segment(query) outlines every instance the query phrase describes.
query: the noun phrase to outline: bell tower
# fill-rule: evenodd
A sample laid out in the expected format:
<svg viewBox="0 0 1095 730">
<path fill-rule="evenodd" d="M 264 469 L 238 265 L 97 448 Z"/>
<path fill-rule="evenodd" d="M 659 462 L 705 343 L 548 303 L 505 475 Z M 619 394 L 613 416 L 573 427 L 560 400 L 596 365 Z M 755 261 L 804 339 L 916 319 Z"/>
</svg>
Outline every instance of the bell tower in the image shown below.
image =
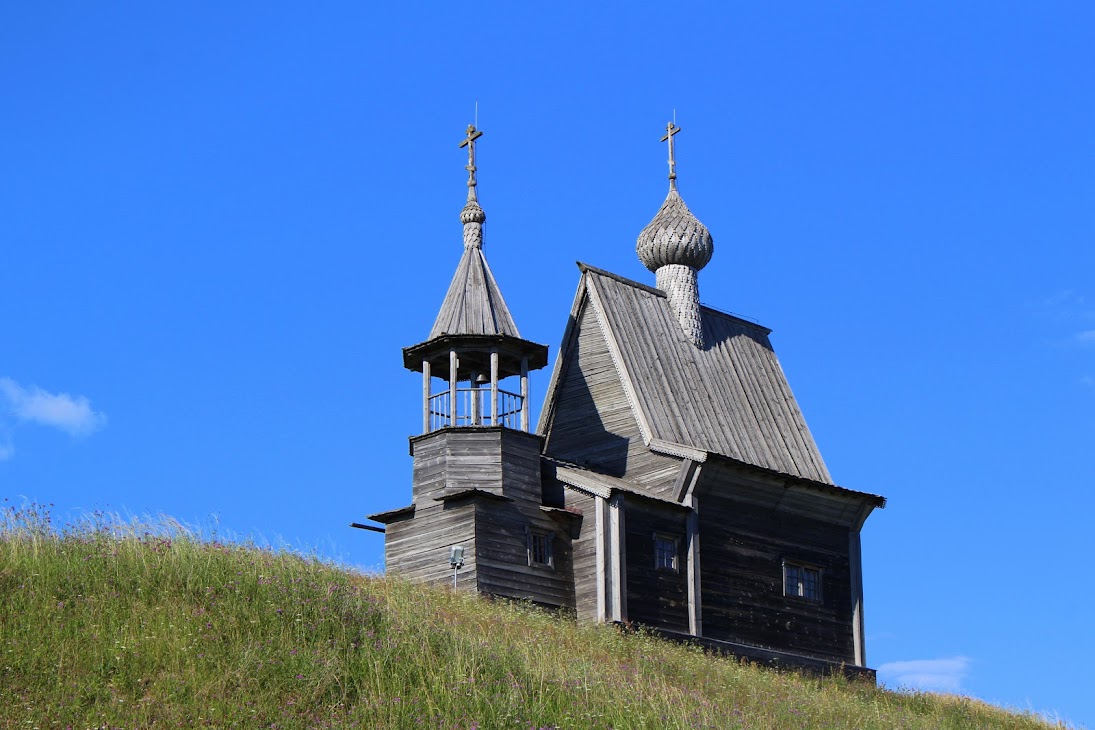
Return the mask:
<svg viewBox="0 0 1095 730">
<path fill-rule="evenodd" d="M 460 214 L 463 231 L 463 253 L 428 339 L 403 351 L 405 368 L 423 373 L 422 432 L 426 434 L 442 429 L 494 426 L 529 432 L 529 400 L 528 373 L 547 364 L 547 346 L 522 339 L 483 253 L 483 226 L 487 216 L 478 202 L 475 157 L 476 142 L 484 134 L 470 124 L 460 146 L 468 149 L 467 201 Z M 506 390 L 500 383 L 519 377 L 518 388 Z"/>
<path fill-rule="evenodd" d="M 476 146 L 483 133 L 470 124 L 459 147 L 468 149 L 467 200 L 459 216 L 463 227 L 463 252 L 427 340 L 403 350 L 404 367 L 422 374 L 421 433 L 409 439 L 413 461 L 412 506 L 371 516 L 386 525 L 385 552 L 388 569 L 416 581 L 451 583 L 450 548 L 463 547 L 464 564 L 458 575 L 457 587 L 518 598 L 538 598 L 520 576 L 532 567 L 532 536 L 550 535 L 554 525 L 542 510 L 541 452 L 544 439 L 530 431 L 529 373 L 547 365 L 547 346 L 522 339 L 483 253 L 483 225 L 487 217 L 478 200 L 476 173 Z"/>
</svg>

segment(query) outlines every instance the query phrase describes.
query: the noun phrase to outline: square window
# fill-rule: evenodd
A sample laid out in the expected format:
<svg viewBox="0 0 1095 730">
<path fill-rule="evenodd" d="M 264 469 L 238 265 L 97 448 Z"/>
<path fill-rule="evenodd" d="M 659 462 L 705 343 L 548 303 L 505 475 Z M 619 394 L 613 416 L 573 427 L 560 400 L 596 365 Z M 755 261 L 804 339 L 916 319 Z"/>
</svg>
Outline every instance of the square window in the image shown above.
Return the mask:
<svg viewBox="0 0 1095 730">
<path fill-rule="evenodd" d="M 553 567 L 552 542 L 552 534 L 547 532 L 534 530 L 530 530 L 528 534 L 528 553 L 529 565 L 538 566 Z"/>
<path fill-rule="evenodd" d="M 659 534 L 654 534 L 654 543 L 655 567 L 658 570 L 678 571 L 678 567 L 677 552 L 678 542 L 676 538 Z"/>
<path fill-rule="evenodd" d="M 800 598 L 819 603 L 822 601 L 821 583 L 821 568 L 784 561 L 784 587 L 785 595 Z"/>
</svg>

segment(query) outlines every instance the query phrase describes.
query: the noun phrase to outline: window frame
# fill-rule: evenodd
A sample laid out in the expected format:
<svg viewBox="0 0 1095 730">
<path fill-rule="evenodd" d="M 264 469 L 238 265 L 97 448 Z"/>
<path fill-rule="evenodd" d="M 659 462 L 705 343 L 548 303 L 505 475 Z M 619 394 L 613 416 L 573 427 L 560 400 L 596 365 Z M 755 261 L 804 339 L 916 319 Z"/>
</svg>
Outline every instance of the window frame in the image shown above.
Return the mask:
<svg viewBox="0 0 1095 730">
<path fill-rule="evenodd" d="M 654 549 L 654 567 L 656 571 L 680 573 L 680 540 L 679 536 L 668 533 L 660 532 L 654 532 L 652 536 Z M 658 548 L 662 542 L 672 546 L 671 561 L 671 565 L 663 564 L 661 558 L 664 552 Z"/>
<path fill-rule="evenodd" d="M 782 590 L 785 597 L 822 605 L 824 598 L 823 584 L 824 574 L 824 569 L 818 565 L 791 559 L 783 559 L 782 564 Z M 790 592 L 788 581 L 790 571 L 798 571 L 800 575 L 796 583 L 796 592 Z M 808 577 L 811 573 L 814 577 L 815 591 L 809 591 L 809 582 Z"/>
<path fill-rule="evenodd" d="M 554 532 L 538 528 L 526 527 L 526 538 L 527 558 L 529 567 L 554 569 L 554 551 L 553 547 L 554 537 Z M 536 543 L 542 539 L 544 561 L 536 560 L 537 553 Z"/>
</svg>

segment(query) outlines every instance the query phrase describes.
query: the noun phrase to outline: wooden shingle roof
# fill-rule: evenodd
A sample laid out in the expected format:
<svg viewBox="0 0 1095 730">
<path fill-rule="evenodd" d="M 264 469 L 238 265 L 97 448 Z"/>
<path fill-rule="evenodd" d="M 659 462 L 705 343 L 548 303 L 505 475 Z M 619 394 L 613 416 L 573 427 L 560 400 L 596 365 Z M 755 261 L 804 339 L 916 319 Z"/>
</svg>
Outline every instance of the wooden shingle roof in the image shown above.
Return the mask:
<svg viewBox="0 0 1095 730">
<path fill-rule="evenodd" d="M 428 339 L 446 335 L 503 335 L 520 338 L 518 330 L 502 296 L 500 289 L 479 246 L 470 246 L 465 248 Z"/>
<path fill-rule="evenodd" d="M 828 484 L 833 483 L 769 341 L 767 328 L 703 306 L 702 311 L 704 347 L 695 347 L 686 339 L 664 294 L 659 290 L 580 263 L 584 278 L 578 296 L 586 295 L 595 311 L 646 445 L 666 453 L 709 452 L 773 471 Z"/>
</svg>

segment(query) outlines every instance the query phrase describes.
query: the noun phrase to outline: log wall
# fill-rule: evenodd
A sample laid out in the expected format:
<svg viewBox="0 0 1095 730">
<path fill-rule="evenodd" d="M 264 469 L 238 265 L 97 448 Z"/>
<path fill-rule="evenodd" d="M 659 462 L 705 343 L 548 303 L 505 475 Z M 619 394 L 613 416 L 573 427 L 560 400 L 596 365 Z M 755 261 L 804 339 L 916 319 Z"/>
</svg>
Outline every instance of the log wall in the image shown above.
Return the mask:
<svg viewBox="0 0 1095 730">
<path fill-rule="evenodd" d="M 700 502 L 699 523 L 702 537 L 701 592 L 704 637 L 748 644 L 854 664 L 848 528 L 799 515 L 773 510 L 735 499 L 730 488 L 721 493 L 705 493 Z M 822 598 L 820 602 L 784 595 L 783 566 L 785 560 L 816 566 L 822 570 Z"/>
</svg>

